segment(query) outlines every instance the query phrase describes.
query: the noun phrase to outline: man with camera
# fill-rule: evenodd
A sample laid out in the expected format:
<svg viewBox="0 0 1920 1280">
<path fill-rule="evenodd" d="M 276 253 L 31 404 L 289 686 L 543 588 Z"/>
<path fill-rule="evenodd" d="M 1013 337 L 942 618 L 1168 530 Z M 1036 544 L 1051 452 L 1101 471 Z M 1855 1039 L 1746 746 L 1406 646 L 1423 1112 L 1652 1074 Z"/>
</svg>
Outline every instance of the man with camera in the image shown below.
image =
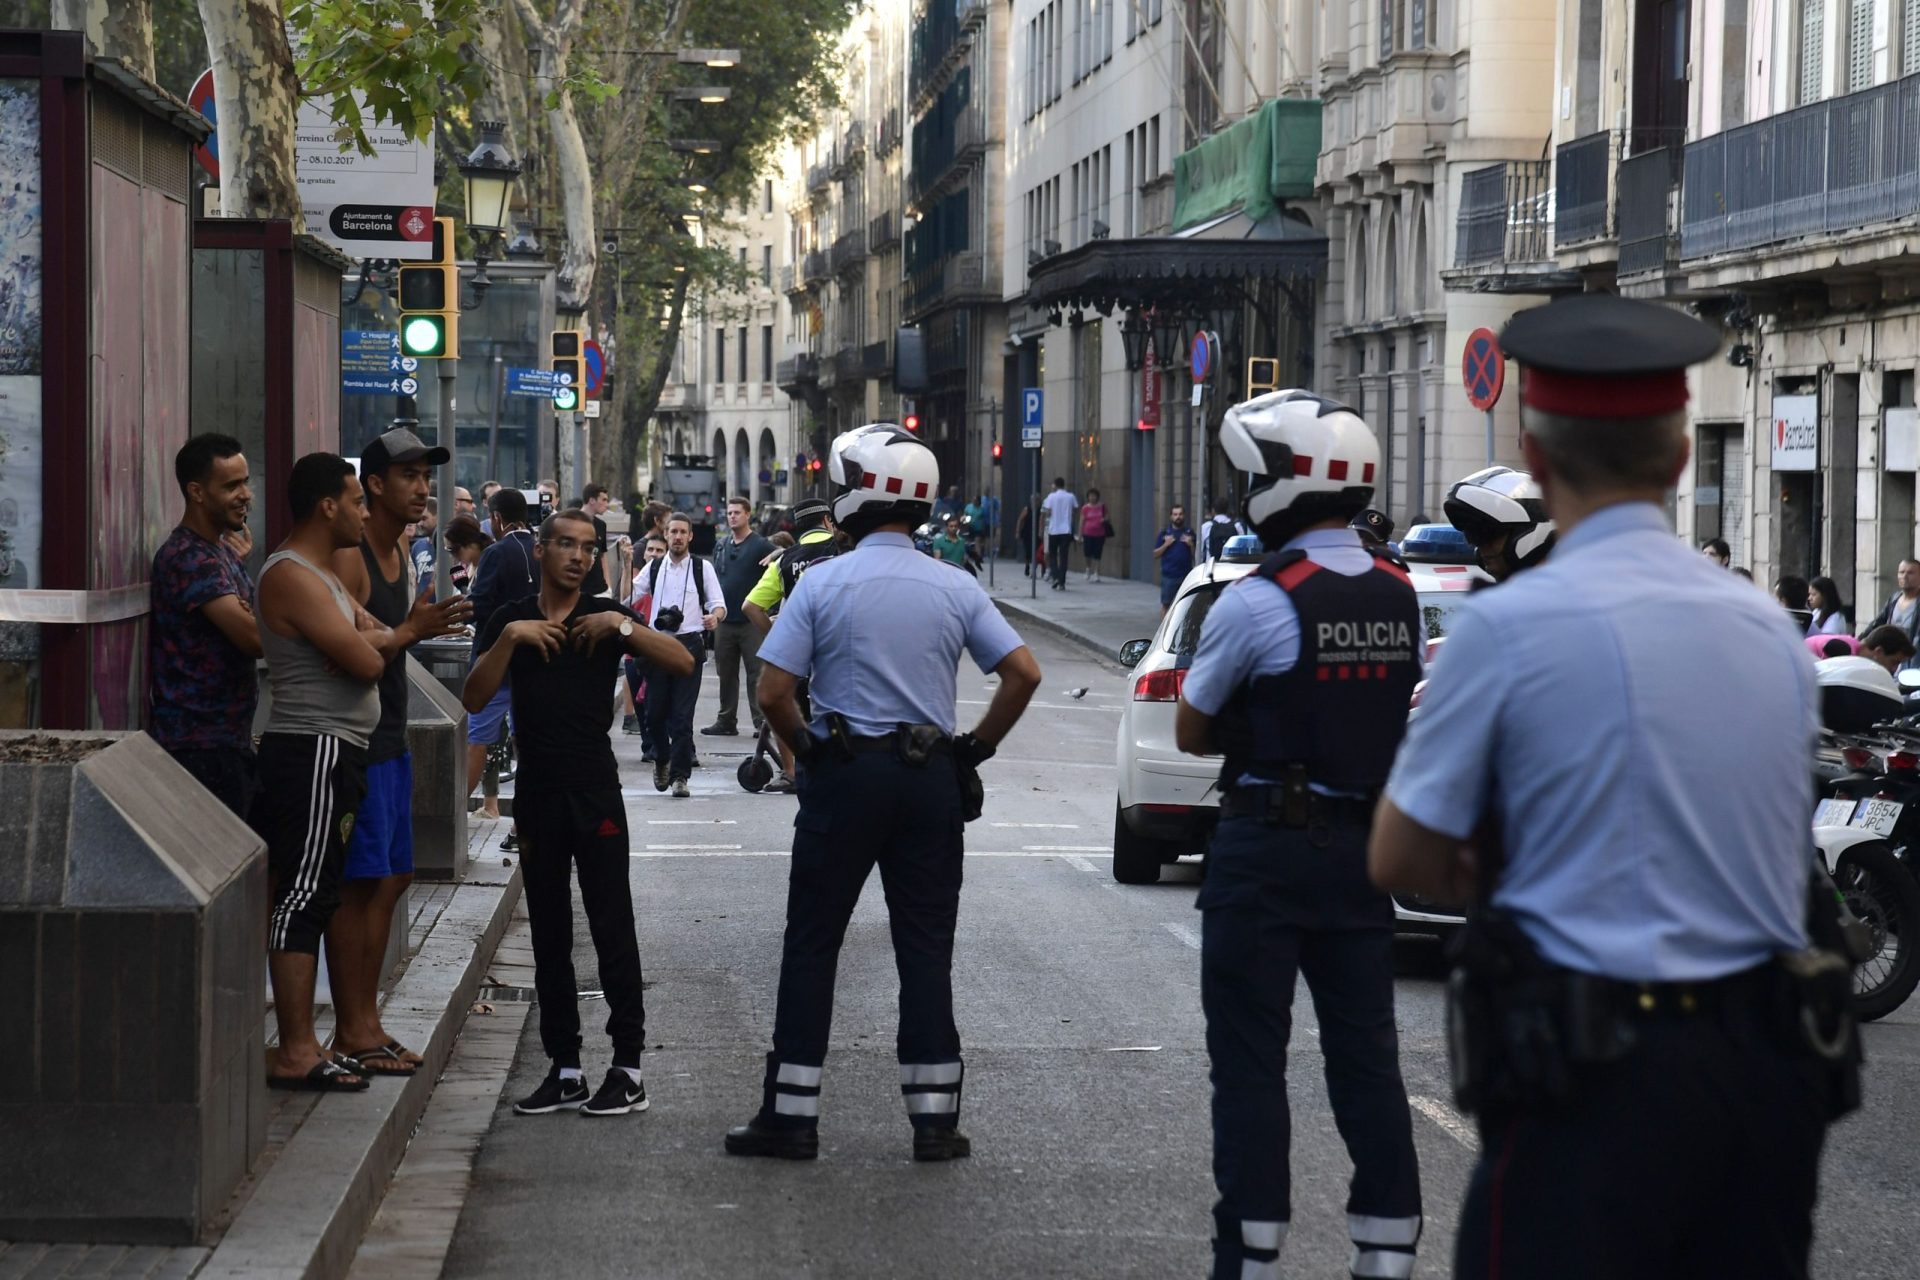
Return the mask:
<svg viewBox="0 0 1920 1280">
<path fill-rule="evenodd" d="M 649 678 L 647 703 L 656 753 L 654 787 L 683 799 L 690 795 L 688 784 L 694 760 L 693 721 L 707 651 L 712 647 L 714 629 L 727 614 L 722 585 L 711 563 L 691 554 L 692 526 L 690 516 L 675 512 L 667 522 L 668 555 L 652 562 L 641 579 L 651 600 L 650 625 L 677 638 L 693 659 L 692 671 L 681 676 L 658 669 Z"/>
<path fill-rule="evenodd" d="M 462 701 L 473 714 L 510 683 L 516 734 L 523 750 L 514 810 L 522 849 L 522 870 L 534 949 L 542 1045 L 553 1066 L 538 1090 L 514 1106 L 519 1115 L 578 1108 L 588 1115 L 624 1114 L 648 1107 L 638 1060 L 645 1042 L 642 977 L 631 902 L 628 829 L 610 734 L 613 704 L 608 694 L 628 654 L 651 666 L 653 680 L 685 678 L 697 669 L 682 645 L 641 627 L 632 611 L 613 601 L 580 593 L 588 568 L 599 553 L 591 517 L 578 509 L 557 513 L 543 522 L 537 547 L 540 591 L 501 606 L 492 613 L 475 646 L 480 656 L 466 680 Z M 614 1063 L 590 1101 L 580 1062 L 581 1039 L 573 963 L 570 876 L 575 867 L 608 1005 Z"/>
</svg>

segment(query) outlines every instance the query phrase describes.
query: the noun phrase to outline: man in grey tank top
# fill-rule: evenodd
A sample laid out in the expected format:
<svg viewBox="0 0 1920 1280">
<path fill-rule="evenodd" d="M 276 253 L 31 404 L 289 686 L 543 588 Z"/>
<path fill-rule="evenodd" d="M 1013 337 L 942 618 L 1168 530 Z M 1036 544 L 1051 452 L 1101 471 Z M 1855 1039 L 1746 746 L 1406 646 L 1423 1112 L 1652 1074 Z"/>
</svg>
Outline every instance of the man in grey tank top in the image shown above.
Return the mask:
<svg viewBox="0 0 1920 1280">
<path fill-rule="evenodd" d="M 313 1000 L 318 946 L 339 901 L 341 872 L 356 813 L 365 794 L 367 749 L 381 712 L 376 683 L 401 639 L 353 603 L 330 566 L 335 552 L 359 545 L 366 517 L 364 494 L 350 464 L 336 455 L 315 452 L 296 461 L 287 484 L 294 531 L 264 565 L 257 591 L 262 645 L 268 666 L 272 704 L 259 752 L 260 793 L 251 821 L 268 845 L 272 900 L 268 955 L 279 1041 L 268 1062 L 270 1088 L 353 1092 L 368 1087 L 358 1063 L 323 1051 L 313 1028 Z"/>
<path fill-rule="evenodd" d="M 377 991 L 394 911 L 413 874 L 412 812 L 413 775 L 407 737 L 409 691 L 405 651 L 415 642 L 455 632 L 473 613 L 470 601 L 457 596 L 441 605 L 431 601 L 431 560 L 422 595 L 414 581 L 414 561 L 403 537 L 406 526 L 427 511 L 433 468 L 449 460 L 447 449 L 427 446 L 410 431 L 399 427 L 376 438 L 361 452 L 360 475 L 367 502 L 366 533 L 357 547 L 336 552 L 331 565 L 350 598 L 395 634 L 395 644 L 377 686 L 380 712 L 369 743 L 366 788 L 347 850 L 338 909 L 325 937 L 335 1015 L 335 1045 L 375 1075 L 411 1075 L 422 1059 L 387 1032 L 381 1018 Z"/>
</svg>

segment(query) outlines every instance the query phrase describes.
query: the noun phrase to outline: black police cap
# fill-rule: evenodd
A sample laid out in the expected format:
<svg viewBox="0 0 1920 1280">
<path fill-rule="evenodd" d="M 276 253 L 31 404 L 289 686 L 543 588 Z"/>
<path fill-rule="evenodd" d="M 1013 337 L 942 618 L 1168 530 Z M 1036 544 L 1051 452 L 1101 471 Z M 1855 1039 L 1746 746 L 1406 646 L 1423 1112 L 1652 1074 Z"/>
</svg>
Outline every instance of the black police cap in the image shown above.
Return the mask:
<svg viewBox="0 0 1920 1280">
<path fill-rule="evenodd" d="M 1515 313 L 1500 335 L 1500 345 L 1507 355 L 1533 369 L 1595 377 L 1629 377 L 1641 374 L 1681 371 L 1708 358 L 1719 348 L 1722 338 L 1716 329 L 1674 308 L 1603 293 L 1588 293 L 1557 299 L 1545 305 Z"/>
</svg>

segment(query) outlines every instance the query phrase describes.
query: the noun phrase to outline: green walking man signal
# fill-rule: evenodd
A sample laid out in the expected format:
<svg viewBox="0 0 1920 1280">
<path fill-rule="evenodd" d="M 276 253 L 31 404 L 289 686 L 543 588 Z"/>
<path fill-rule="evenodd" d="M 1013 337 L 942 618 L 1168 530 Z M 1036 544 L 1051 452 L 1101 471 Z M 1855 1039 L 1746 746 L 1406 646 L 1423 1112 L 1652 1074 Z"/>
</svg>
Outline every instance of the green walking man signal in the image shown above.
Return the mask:
<svg viewBox="0 0 1920 1280">
<path fill-rule="evenodd" d="M 458 358 L 458 267 L 453 253 L 455 241 L 453 218 L 434 218 L 433 257 L 425 262 L 403 262 L 399 272 L 400 339 L 403 354 L 420 359 Z"/>
<path fill-rule="evenodd" d="M 579 409 L 585 382 L 581 332 L 574 330 L 557 330 L 550 333 L 550 370 L 554 373 L 553 404 L 556 412 L 571 412 Z"/>
</svg>

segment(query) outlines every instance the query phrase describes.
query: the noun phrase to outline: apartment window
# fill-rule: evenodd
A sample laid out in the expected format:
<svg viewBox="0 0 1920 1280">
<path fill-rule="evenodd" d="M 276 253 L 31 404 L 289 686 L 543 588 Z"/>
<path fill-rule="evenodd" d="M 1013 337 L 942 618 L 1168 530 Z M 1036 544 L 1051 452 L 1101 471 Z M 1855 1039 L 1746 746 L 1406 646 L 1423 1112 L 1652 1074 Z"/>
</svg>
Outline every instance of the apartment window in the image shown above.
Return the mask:
<svg viewBox="0 0 1920 1280">
<path fill-rule="evenodd" d="M 1083 10 L 1086 0 L 1072 0 L 1073 72 L 1073 82 L 1077 85 L 1086 73 L 1085 44 L 1085 31 Z"/>
<path fill-rule="evenodd" d="M 1149 7 L 1149 24 L 1156 25 L 1162 21 L 1164 0 L 1150 0 Z"/>
<path fill-rule="evenodd" d="M 1797 71 L 1799 79 L 1797 101 L 1802 105 L 1818 101 L 1823 93 L 1822 79 L 1825 0 L 1802 0 Z"/>
<path fill-rule="evenodd" d="M 740 325 L 737 331 L 737 382 L 744 384 L 748 381 L 748 328 L 744 325 Z"/>
<path fill-rule="evenodd" d="M 773 346 L 774 336 L 774 327 L 770 324 L 762 324 L 761 329 L 761 358 L 762 380 L 768 382 L 773 381 L 774 371 Z"/>
<path fill-rule="evenodd" d="M 1113 55 L 1115 18 L 1113 9 L 1117 3 L 1131 3 L 1131 0 L 1103 0 L 1103 31 L 1102 58 L 1103 62 L 1111 59 Z"/>
<path fill-rule="evenodd" d="M 763 284 L 770 287 L 772 282 L 772 247 L 770 243 L 762 245 L 762 258 L 761 273 Z"/>
<path fill-rule="evenodd" d="M 773 213 L 773 183 L 770 179 L 764 183 L 763 204 L 763 213 L 769 214 Z"/>
<path fill-rule="evenodd" d="M 738 247 L 738 262 L 744 275 L 747 266 L 747 260 L 748 252 L 745 246 Z"/>
<path fill-rule="evenodd" d="M 1380 0 L 1379 11 L 1379 56 L 1382 61 L 1390 58 L 1394 50 L 1395 40 L 1395 0 Z"/>
<path fill-rule="evenodd" d="M 726 366 L 726 330 L 721 327 L 715 329 L 715 351 L 714 382 L 724 381 Z"/>
<path fill-rule="evenodd" d="M 1138 130 L 1131 130 L 1127 135 L 1123 161 L 1123 191 L 1125 195 L 1120 232 L 1123 237 L 1131 238 L 1135 233 L 1135 207 L 1137 134 Z"/>
<path fill-rule="evenodd" d="M 1112 193 L 1111 174 L 1111 146 L 1102 147 L 1100 169 L 1100 218 L 1111 226 L 1112 221 L 1110 201 Z"/>
<path fill-rule="evenodd" d="M 1849 7 L 1849 21 L 1847 37 L 1846 92 L 1855 93 L 1871 87 L 1873 82 L 1873 55 L 1874 0 L 1851 0 Z"/>
<path fill-rule="evenodd" d="M 1140 0 L 1118 0 L 1124 6 L 1126 13 L 1126 43 L 1130 45 L 1137 39 L 1140 31 L 1140 14 L 1139 10 Z"/>
<path fill-rule="evenodd" d="M 1161 124 L 1157 115 L 1149 121 L 1149 141 L 1147 171 L 1146 176 L 1149 181 L 1158 178 L 1161 153 Z"/>
</svg>

